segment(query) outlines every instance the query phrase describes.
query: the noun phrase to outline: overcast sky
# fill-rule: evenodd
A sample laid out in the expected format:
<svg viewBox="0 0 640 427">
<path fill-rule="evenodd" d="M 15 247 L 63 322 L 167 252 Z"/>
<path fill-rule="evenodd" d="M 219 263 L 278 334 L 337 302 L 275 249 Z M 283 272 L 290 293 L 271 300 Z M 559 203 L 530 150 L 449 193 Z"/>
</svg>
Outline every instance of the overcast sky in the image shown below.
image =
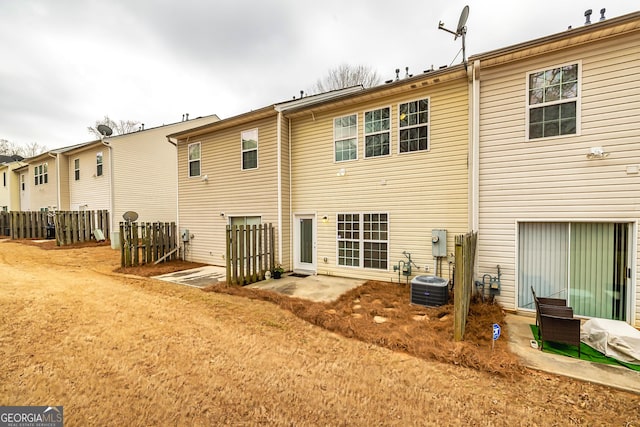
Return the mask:
<svg viewBox="0 0 640 427">
<path fill-rule="evenodd" d="M 477 54 L 584 25 L 584 10 L 593 9 L 592 21 L 598 22 L 600 8 L 607 7 L 607 19 L 640 10 L 637 0 L 601 0 L 599 4 L 589 0 L 541 0 L 533 2 L 482 0 L 406 0 L 399 2 L 376 0 L 49 0 L 0 0 L 0 138 L 20 144 L 36 142 L 51 149 L 92 140 L 86 129 L 107 114 L 114 120 L 138 120 L 148 128 L 180 121 L 185 112 L 192 118 L 214 114 L 225 118 L 299 96 L 300 90 L 310 91 L 317 80 L 338 64 L 369 65 L 385 80 L 395 78 L 394 69 L 408 66 L 413 74 L 427 69 L 461 62 L 461 42 L 437 27 L 441 19 L 447 28 L 454 29 L 464 5 L 471 7 L 467 24 L 467 56 Z"/>
</svg>

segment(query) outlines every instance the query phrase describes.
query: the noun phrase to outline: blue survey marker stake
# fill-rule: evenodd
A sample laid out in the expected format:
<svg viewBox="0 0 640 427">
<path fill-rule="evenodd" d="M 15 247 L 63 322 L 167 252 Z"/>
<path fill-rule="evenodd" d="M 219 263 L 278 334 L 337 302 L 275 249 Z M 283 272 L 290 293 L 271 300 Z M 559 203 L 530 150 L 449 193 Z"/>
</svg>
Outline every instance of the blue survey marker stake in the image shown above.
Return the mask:
<svg viewBox="0 0 640 427">
<path fill-rule="evenodd" d="M 495 343 L 495 341 L 499 338 L 501 333 L 501 329 L 499 325 L 496 323 L 494 323 L 493 326 L 493 334 L 492 347 L 492 351 L 493 351 Z"/>
</svg>

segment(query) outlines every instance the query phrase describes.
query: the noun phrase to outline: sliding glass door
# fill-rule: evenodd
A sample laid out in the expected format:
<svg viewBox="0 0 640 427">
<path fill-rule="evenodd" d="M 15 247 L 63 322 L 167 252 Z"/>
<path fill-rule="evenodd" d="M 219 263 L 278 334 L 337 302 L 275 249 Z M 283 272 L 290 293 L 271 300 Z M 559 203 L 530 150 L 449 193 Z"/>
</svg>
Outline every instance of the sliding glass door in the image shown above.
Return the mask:
<svg viewBox="0 0 640 427">
<path fill-rule="evenodd" d="M 626 223 L 519 223 L 519 270 L 518 274 L 519 292 L 518 307 L 534 309 L 531 291 L 532 286 L 538 296 L 562 298 L 566 299 L 576 315 L 611 319 L 626 320 L 626 312 L 629 257 L 629 235 L 631 227 Z"/>
</svg>

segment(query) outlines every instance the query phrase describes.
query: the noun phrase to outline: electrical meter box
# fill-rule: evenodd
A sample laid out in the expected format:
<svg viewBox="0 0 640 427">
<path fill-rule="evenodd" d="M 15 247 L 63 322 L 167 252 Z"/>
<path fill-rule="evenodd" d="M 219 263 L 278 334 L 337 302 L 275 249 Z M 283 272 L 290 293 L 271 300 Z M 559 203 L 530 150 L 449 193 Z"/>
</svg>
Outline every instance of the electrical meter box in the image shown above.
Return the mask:
<svg viewBox="0 0 640 427">
<path fill-rule="evenodd" d="M 189 242 L 190 238 L 190 236 L 189 229 L 182 229 L 181 232 L 181 240 L 184 242 Z"/>
<path fill-rule="evenodd" d="M 447 238 L 446 234 L 447 234 L 446 230 L 432 229 L 432 257 L 447 257 Z"/>
</svg>

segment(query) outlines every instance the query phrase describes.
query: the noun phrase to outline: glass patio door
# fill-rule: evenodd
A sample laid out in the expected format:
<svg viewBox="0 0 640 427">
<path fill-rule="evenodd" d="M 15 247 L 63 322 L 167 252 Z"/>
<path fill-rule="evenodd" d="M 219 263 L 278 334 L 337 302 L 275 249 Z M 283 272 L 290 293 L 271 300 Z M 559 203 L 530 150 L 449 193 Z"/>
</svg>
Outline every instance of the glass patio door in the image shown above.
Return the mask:
<svg viewBox="0 0 640 427">
<path fill-rule="evenodd" d="M 622 320 L 626 320 L 628 295 L 629 235 L 631 227 L 625 223 L 519 223 L 519 268 L 518 277 L 519 289 L 518 307 L 523 308 L 535 309 L 530 288 L 534 288 L 538 296 L 561 298 L 566 299 L 576 315 Z"/>
</svg>

